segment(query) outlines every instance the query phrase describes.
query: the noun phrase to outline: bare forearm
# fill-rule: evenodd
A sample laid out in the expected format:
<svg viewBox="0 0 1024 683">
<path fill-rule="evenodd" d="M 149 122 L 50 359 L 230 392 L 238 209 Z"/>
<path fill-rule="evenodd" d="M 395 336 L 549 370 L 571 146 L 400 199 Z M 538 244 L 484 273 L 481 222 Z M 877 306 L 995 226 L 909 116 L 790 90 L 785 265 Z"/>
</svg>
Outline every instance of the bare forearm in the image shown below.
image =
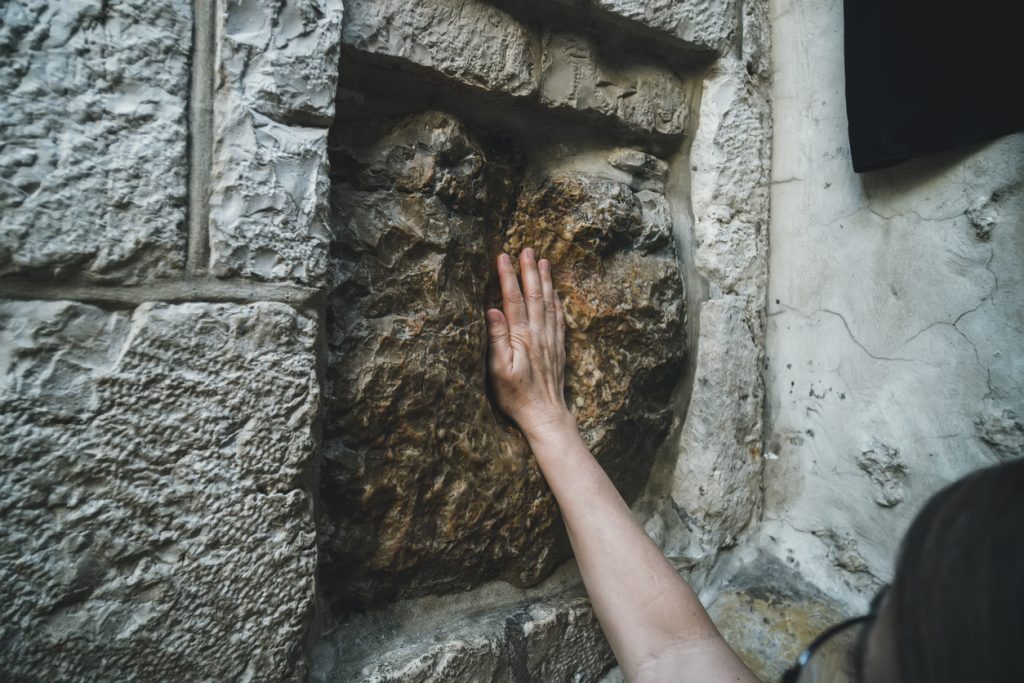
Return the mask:
<svg viewBox="0 0 1024 683">
<path fill-rule="evenodd" d="M 527 433 L 535 456 L 561 508 L 584 583 L 601 624 L 622 668 L 630 681 L 661 680 L 664 673 L 676 680 L 687 680 L 686 671 L 693 664 L 693 680 L 741 680 L 748 673 L 721 639 L 695 594 L 642 529 L 612 483 L 586 447 L 569 415 L 561 422 Z M 714 676 L 707 676 L 709 663 L 715 667 Z"/>
<path fill-rule="evenodd" d="M 497 269 L 503 308 L 486 311 L 489 344 L 488 369 L 499 407 L 523 429 L 548 483 L 559 502 L 585 583 L 603 628 L 629 681 L 737 681 L 754 679 L 719 636 L 696 597 L 633 518 L 631 512 L 583 442 L 564 400 L 565 332 L 564 313 L 551 276 L 551 264 L 545 260 L 536 261 L 533 250 L 525 247 L 519 256 L 522 290 L 508 254 L 499 255 Z"/>
</svg>

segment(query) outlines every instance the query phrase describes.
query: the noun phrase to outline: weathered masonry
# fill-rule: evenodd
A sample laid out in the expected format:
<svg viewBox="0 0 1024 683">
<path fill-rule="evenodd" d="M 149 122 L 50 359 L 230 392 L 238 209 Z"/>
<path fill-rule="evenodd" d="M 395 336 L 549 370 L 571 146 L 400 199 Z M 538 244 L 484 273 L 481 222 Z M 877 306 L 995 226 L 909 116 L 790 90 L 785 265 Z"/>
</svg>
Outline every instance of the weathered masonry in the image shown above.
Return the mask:
<svg viewBox="0 0 1024 683">
<path fill-rule="evenodd" d="M 200 0 L 77 2 L 11 0 L 0 12 L 0 423 L 0 668 L 17 679 L 420 680 L 599 680 L 615 664 L 577 580 L 556 507 L 519 433 L 492 407 L 485 381 L 483 311 L 495 302 L 494 257 L 530 245 L 552 260 L 568 318 L 568 396 L 587 441 L 652 534 L 696 585 L 714 593 L 726 583 L 722 555 L 746 539 L 762 508 L 763 386 L 770 118 L 766 0 L 528 2 L 517 0 Z"/>
</svg>

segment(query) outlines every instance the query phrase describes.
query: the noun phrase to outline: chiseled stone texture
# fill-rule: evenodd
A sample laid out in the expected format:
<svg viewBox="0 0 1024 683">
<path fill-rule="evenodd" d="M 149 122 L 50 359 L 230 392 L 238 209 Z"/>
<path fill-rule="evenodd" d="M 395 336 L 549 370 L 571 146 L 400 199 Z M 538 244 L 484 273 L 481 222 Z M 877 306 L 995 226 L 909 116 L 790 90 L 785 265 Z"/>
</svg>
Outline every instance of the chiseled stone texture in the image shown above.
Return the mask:
<svg viewBox="0 0 1024 683">
<path fill-rule="evenodd" d="M 89 280 L 135 282 L 173 274 L 183 269 L 185 250 L 187 107 L 192 15 L 189 1 L 112 0 L 108 2 L 57 2 L 46 0 L 9 0 L 0 11 L 0 233 L 0 275 L 16 273 L 59 277 L 81 276 Z"/>
<path fill-rule="evenodd" d="M 744 298 L 731 296 L 704 302 L 700 315 L 700 334 L 693 394 L 683 428 L 671 495 L 674 502 L 685 513 L 695 544 L 685 553 L 698 560 L 707 555 L 712 557 L 719 548 L 734 545 L 738 537 L 760 509 L 761 499 L 763 380 L 761 376 L 762 350 Z"/>
<path fill-rule="evenodd" d="M 611 118 L 632 130 L 646 134 L 678 135 L 685 130 L 691 97 L 690 88 L 664 63 L 649 55 L 615 53 L 614 57 L 599 53 L 592 39 L 580 34 L 554 32 L 547 35 L 544 40 L 540 89 L 541 104 L 554 108 L 567 108 Z"/>
<path fill-rule="evenodd" d="M 18 680 L 296 680 L 305 677 L 304 644 L 314 604 L 315 536 L 309 491 L 302 489 L 313 455 L 312 425 L 319 405 L 314 364 L 315 324 L 282 304 L 145 304 L 123 314 L 73 302 L 9 302 L 0 305 L 0 595 L 0 670 Z"/>
<path fill-rule="evenodd" d="M 327 135 L 334 113 L 342 13 L 342 0 L 253 0 L 245 2 L 226 2 L 222 8 L 214 100 L 214 131 L 209 228 L 212 272 L 219 277 L 244 276 L 267 280 L 285 280 L 314 285 L 321 284 L 326 270 L 329 233 Z"/>
<path fill-rule="evenodd" d="M 711 67 L 703 83 L 698 124 L 690 154 L 691 190 L 695 268 L 706 282 L 710 299 L 701 305 L 695 384 L 680 438 L 671 498 L 681 511 L 685 535 L 670 542 L 703 571 L 717 559 L 719 549 L 737 544 L 758 518 L 762 505 L 764 378 L 764 306 L 767 282 L 771 113 L 767 97 L 769 83 L 764 75 L 765 17 L 762 6 L 744 13 L 742 54 L 724 56 Z"/>
<path fill-rule="evenodd" d="M 470 130 L 450 115 L 432 111 L 397 121 L 377 121 L 339 131 L 332 165 L 336 170 L 336 285 L 329 299 L 326 440 L 323 486 L 326 585 L 337 605 L 372 604 L 394 597 L 463 588 L 499 576 L 520 584 L 534 584 L 569 554 L 556 507 L 522 436 L 492 408 L 485 389 L 483 309 L 498 300 L 492 261 L 501 247 L 515 255 L 527 243 L 552 260 L 569 322 L 567 393 L 586 438 L 628 500 L 645 484 L 655 450 L 669 423 L 669 399 L 682 367 L 682 285 L 669 235 L 646 223 L 641 199 L 625 184 L 577 173 L 528 184 L 517 199 L 521 163 L 515 144 Z"/>
<path fill-rule="evenodd" d="M 400 604 L 389 613 L 358 616 L 319 642 L 314 650 L 311 680 L 315 683 L 332 683 L 336 681 L 361 681 L 365 683 L 427 683 L 431 681 L 471 681 L 485 683 L 505 683 L 509 681 L 535 681 L 577 683 L 598 681 L 615 663 L 588 599 L 577 589 L 550 596 L 526 599 L 515 604 L 487 607 L 466 606 L 464 596 L 453 604 L 418 606 L 428 614 L 416 614 L 417 608 Z"/>
<path fill-rule="evenodd" d="M 593 5 L 613 14 L 622 16 L 690 47 L 720 55 L 725 52 L 734 36 L 737 28 L 736 0 L 587 0 Z"/>
<path fill-rule="evenodd" d="M 464 85 L 520 96 L 532 95 L 537 89 L 537 43 L 526 27 L 504 11 L 481 0 L 420 0 L 414 3 L 403 0 L 346 0 L 346 18 L 342 36 L 345 46 L 392 61 L 406 62 L 438 72 Z"/>
<path fill-rule="evenodd" d="M 708 280 L 713 293 L 745 294 L 754 297 L 753 308 L 762 308 L 767 279 L 769 199 L 769 181 L 771 166 L 771 109 L 768 100 L 767 83 L 750 77 L 742 61 L 729 57 L 717 62 L 705 80 L 697 129 L 691 150 L 692 198 L 696 246 L 695 265 Z"/>
</svg>

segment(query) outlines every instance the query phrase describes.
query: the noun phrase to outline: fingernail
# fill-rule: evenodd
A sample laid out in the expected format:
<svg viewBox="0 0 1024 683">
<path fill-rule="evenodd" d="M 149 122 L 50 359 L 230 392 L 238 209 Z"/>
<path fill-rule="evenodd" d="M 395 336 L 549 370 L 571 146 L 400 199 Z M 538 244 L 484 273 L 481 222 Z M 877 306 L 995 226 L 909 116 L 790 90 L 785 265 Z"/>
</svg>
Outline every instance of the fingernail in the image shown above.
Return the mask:
<svg viewBox="0 0 1024 683">
<path fill-rule="evenodd" d="M 550 268 L 550 263 L 551 262 L 546 259 L 541 259 L 539 263 L 539 265 L 540 269 L 545 270 L 549 270 Z"/>
<path fill-rule="evenodd" d="M 527 247 L 523 251 L 524 255 L 528 258 L 532 259 L 534 257 L 534 253 L 532 248 Z"/>
<path fill-rule="evenodd" d="M 501 253 L 499 256 L 499 261 L 504 265 L 508 265 L 510 262 L 510 258 L 508 254 L 506 253 Z"/>
</svg>

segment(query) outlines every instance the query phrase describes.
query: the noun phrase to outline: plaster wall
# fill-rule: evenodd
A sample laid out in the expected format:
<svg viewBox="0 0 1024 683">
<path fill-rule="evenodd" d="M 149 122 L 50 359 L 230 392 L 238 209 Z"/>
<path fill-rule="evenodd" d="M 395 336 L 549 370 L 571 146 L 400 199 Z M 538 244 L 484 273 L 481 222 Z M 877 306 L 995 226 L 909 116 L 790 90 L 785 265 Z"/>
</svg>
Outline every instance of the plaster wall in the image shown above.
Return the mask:
<svg viewBox="0 0 1024 683">
<path fill-rule="evenodd" d="M 852 609 L 861 609 L 879 585 L 890 579 L 900 537 L 929 495 L 969 471 L 1019 454 L 1024 441 L 1024 208 L 1024 135 L 1020 134 L 863 175 L 853 174 L 849 155 L 844 98 L 842 7 L 841 1 L 773 0 L 771 6 L 774 127 L 767 320 L 767 390 L 769 435 L 764 477 L 765 507 L 759 538 L 763 548 Z"/>
</svg>

